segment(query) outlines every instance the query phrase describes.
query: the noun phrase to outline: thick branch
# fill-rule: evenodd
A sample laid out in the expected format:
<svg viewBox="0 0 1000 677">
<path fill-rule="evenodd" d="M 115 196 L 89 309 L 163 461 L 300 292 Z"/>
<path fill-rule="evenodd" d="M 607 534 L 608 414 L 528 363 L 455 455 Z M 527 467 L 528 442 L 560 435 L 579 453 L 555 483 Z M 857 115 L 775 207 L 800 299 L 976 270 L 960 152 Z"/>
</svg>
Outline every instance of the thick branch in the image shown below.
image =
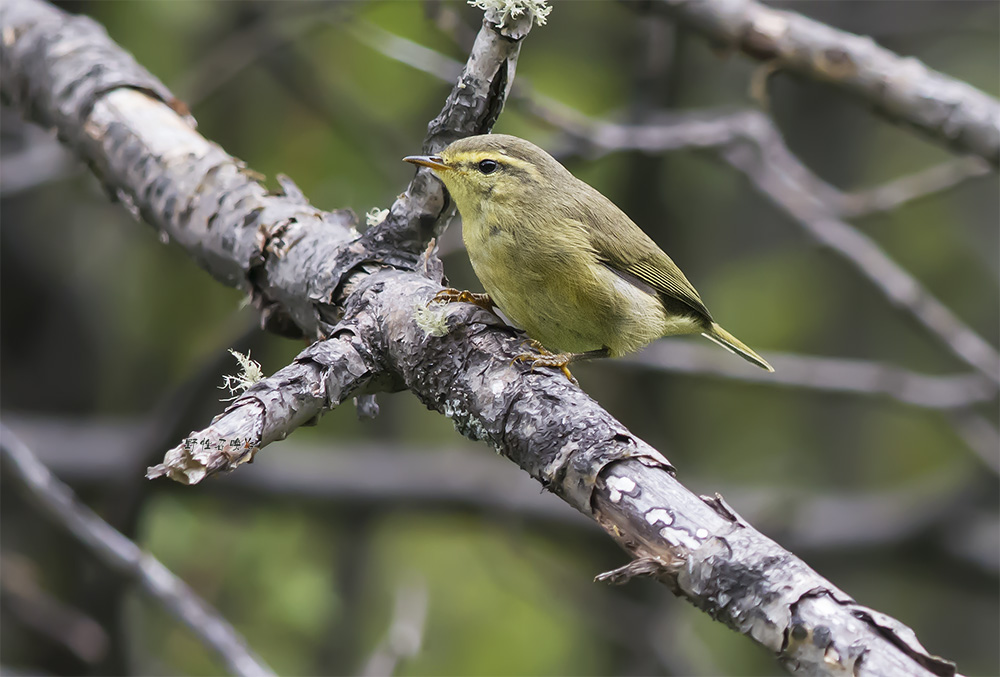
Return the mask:
<svg viewBox="0 0 1000 677">
<path fill-rule="evenodd" d="M 461 434 L 487 442 L 581 512 L 592 517 L 646 568 L 626 568 L 620 575 L 652 574 L 722 621 L 774 651 L 790 669 L 814 675 L 853 669 L 858 674 L 951 674 L 952 666 L 921 649 L 907 628 L 862 607 L 795 557 L 740 520 L 718 498 L 706 500 L 692 494 L 674 478 L 670 465 L 661 454 L 637 438 L 555 370 L 543 369 L 533 372 L 512 360 L 523 348 L 523 339 L 490 313 L 464 303 L 424 308 L 441 285 L 413 273 L 385 270 L 368 277 L 356 290 L 366 304 L 349 309 L 344 323 L 380 364 L 399 373 L 409 389 L 430 407 L 451 418 Z M 245 421 L 240 436 L 268 426 L 266 410 L 252 409 L 260 418 Z M 286 386 L 299 390 L 310 385 L 290 383 Z"/>
<path fill-rule="evenodd" d="M 836 29 L 791 11 L 775 9 L 754 0 L 655 0 L 644 6 L 698 31 L 716 43 L 737 49 L 775 69 L 782 69 L 827 83 L 867 103 L 889 120 L 905 123 L 957 152 L 979 155 L 996 167 L 1000 164 L 1000 102 L 966 83 L 934 71 L 913 57 L 902 57 L 876 44 L 871 38 Z"/>
<path fill-rule="evenodd" d="M 715 617 L 774 651 L 791 670 L 808 674 L 952 674 L 954 667 L 921 649 L 906 627 L 863 607 L 734 515 L 718 498 L 702 500 L 678 483 L 666 458 L 631 433 L 558 372 L 511 363 L 523 349 L 523 338 L 489 313 L 466 304 L 426 307 L 441 285 L 439 263 L 432 254 L 417 262 L 419 273 L 383 267 L 386 263 L 412 267 L 413 245 L 434 231 L 411 221 L 382 230 L 372 237 L 349 241 L 349 218 L 319 213 L 289 184 L 277 203 L 245 176 L 241 166 L 178 121 L 171 111 L 147 95 L 125 89 L 93 91 L 82 109 L 75 91 L 48 90 L 49 78 L 31 79 L 31 55 L 43 54 L 53 75 L 66 71 L 59 47 L 67 22 L 29 0 L 4 4 L 4 62 L 11 65 L 13 77 L 5 76 L 3 92 L 26 111 L 59 105 L 61 133 L 101 170 L 110 187 L 133 201 L 147 220 L 179 240 L 203 265 L 268 302 L 263 306 L 309 331 L 321 329 L 333 337 L 314 346 L 285 371 L 256 386 L 197 437 L 204 441 L 201 452 L 169 460 L 162 472 L 176 471 L 188 482 L 245 460 L 242 452 L 281 437 L 313 412 L 336 404 L 350 394 L 405 386 L 432 408 L 451 418 L 461 433 L 490 444 L 571 505 L 597 521 L 639 561 L 618 575 L 653 574 Z M 68 61 L 77 67 L 88 56 L 84 47 Z M 116 72 L 113 58 L 105 48 L 103 67 Z M 494 78 L 488 100 L 497 101 L 501 87 Z M 341 319 L 337 305 L 342 292 L 349 298 Z M 365 261 L 382 267 L 356 276 Z M 336 256 L 338 249 L 355 257 L 346 261 Z M 231 439 L 249 440 L 234 451 Z M 182 465 L 192 458 L 200 467 Z M 73 122 L 88 129 L 83 136 Z"/>
<path fill-rule="evenodd" d="M 419 253 L 452 213 L 439 182 L 420 170 L 383 223 L 358 237 L 355 215 L 347 209 L 327 213 L 312 207 L 289 179 L 278 177 L 285 193 L 273 196 L 243 164 L 195 132 L 192 118 L 177 115 L 186 109 L 163 86 L 109 39 L 102 27 L 85 17 L 68 15 L 38 0 L 12 0 L 1 5 L 3 75 L 0 88 L 4 101 L 16 105 L 41 124 L 56 127 L 60 136 L 98 173 L 109 193 L 171 240 L 181 245 L 215 278 L 250 294 L 266 328 L 288 335 L 327 336 L 341 313 L 340 304 L 347 280 L 370 265 L 412 267 Z M 459 136 L 489 131 L 499 114 L 513 76 L 520 43 L 532 23 L 530 13 L 500 29 L 497 18 L 487 13 L 467 66 L 438 117 L 430 126 L 424 149 L 432 153 Z"/>
<path fill-rule="evenodd" d="M 323 510 L 394 512 L 399 509 L 468 512 L 492 518 L 516 517 L 543 528 L 596 530 L 594 523 L 549 493 L 539 493 L 537 485 L 514 466 L 492 455 L 471 453 L 460 443 L 453 448 L 415 447 L 406 443 L 339 445 L 335 454 L 321 444 L 306 445 L 293 439 L 283 442 L 280 453 L 256 458 L 253 472 L 232 473 L 202 487 L 223 496 L 255 502 L 266 496 L 321 502 Z M 936 550 L 995 575 L 1000 571 L 1000 552 L 980 535 L 1000 532 L 997 516 L 987 510 L 973 488 L 981 472 L 971 465 L 966 474 L 945 481 L 915 482 L 900 487 L 862 492 L 822 492 L 786 483 L 764 487 L 728 484 L 724 492 L 761 531 L 780 535 L 780 541 L 793 550 L 844 552 L 846 548 L 891 549 L 918 542 L 924 549 L 930 533 Z M 134 479 L 134 468 L 141 459 L 133 445 L 139 422 L 90 420 L 71 421 L 55 417 L 24 416 L 6 412 L 4 422 L 37 451 L 39 459 L 67 483 L 85 490 L 108 490 Z M 688 486 L 716 486 L 717 479 L 687 477 Z M 999 449 L 994 436 L 992 453 Z"/>
</svg>

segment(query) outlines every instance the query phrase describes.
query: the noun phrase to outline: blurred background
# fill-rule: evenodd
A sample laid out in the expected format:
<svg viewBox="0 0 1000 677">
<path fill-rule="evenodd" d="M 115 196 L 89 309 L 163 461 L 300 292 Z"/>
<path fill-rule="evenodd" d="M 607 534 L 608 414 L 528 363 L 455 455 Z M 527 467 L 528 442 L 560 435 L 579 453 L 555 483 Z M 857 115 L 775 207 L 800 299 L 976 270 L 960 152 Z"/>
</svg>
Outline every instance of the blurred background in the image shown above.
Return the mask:
<svg viewBox="0 0 1000 677">
<path fill-rule="evenodd" d="M 238 291 L 223 287 L 103 194 L 96 180 L 46 133 L 3 109 L 0 194 L 0 399 L 3 421 L 96 511 L 162 561 L 222 613 L 280 675 L 355 674 L 392 664 L 403 675 L 775 674 L 782 671 L 768 653 L 647 580 L 612 589 L 590 580 L 627 560 L 608 537 L 485 446 L 468 442 L 408 393 L 379 396 L 380 417 L 362 422 L 348 405 L 264 451 L 235 474 L 191 488 L 143 479 L 144 468 L 223 409 L 222 375 L 238 371 L 227 347 L 250 352 L 268 374 L 287 364 L 305 344 L 262 334 Z M 739 513 L 862 603 L 911 625 L 929 651 L 955 661 L 965 675 L 999 673 L 997 391 L 835 253 L 820 247 L 792 217 L 710 149 L 647 154 L 598 150 L 538 116 L 537 101 L 551 99 L 594 119 L 633 124 L 675 113 L 762 108 L 749 87 L 760 64 L 711 47 L 703 38 L 625 3 L 555 3 L 547 25 L 531 30 L 516 69 L 520 88 L 495 127 L 550 148 L 577 174 L 622 206 L 680 264 L 721 323 L 788 374 L 815 381 L 812 388 L 742 380 L 755 369 L 705 342 L 693 374 L 676 370 L 691 342 L 669 341 L 659 368 L 660 345 L 633 362 L 603 361 L 574 368 L 583 388 L 638 435 L 665 453 L 692 491 L 722 494 Z M 152 2 L 59 3 L 91 16 L 193 109 L 200 132 L 268 177 L 285 172 L 322 209 L 388 207 L 414 172 L 400 157 L 414 153 L 451 87 L 442 77 L 464 62 L 483 13 L 461 2 Z M 0 497 L 0 665 L 7 674 L 219 674 L 224 669 L 194 635 L 42 517 L 5 474 Z M 993 347 L 1000 338 L 998 183 L 991 172 L 886 211 L 859 210 L 848 219 Z M 819 177 L 851 195 L 953 160 L 950 154 L 824 85 L 777 73 L 768 82 L 769 112 L 791 150 Z M 876 41 L 996 96 L 1000 93 L 1000 5 L 994 2 L 894 1 L 781 4 Z M 442 242 L 446 271 L 455 287 L 477 289 L 455 222 Z M 794 355 L 837 359 L 821 375 Z"/>
</svg>

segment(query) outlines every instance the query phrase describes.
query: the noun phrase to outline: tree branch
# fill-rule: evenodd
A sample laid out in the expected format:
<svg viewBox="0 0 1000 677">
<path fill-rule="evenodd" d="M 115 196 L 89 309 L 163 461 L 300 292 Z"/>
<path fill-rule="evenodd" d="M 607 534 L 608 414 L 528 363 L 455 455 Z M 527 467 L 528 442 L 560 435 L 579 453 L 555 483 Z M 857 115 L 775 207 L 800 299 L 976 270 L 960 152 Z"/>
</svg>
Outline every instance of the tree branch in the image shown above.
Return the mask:
<svg viewBox="0 0 1000 677">
<path fill-rule="evenodd" d="M 862 194 L 846 194 L 819 178 L 786 147 L 778 129 L 768 117 L 758 111 L 711 111 L 692 114 L 661 116 L 645 124 L 627 125 L 595 120 L 541 95 L 525 93 L 523 85 L 515 95 L 539 118 L 567 132 L 574 141 L 576 152 L 603 153 L 632 151 L 652 154 L 683 149 L 711 149 L 746 176 L 758 189 L 819 242 L 847 260 L 899 309 L 913 316 L 952 353 L 1000 385 L 1000 356 L 994 348 L 966 325 L 905 270 L 884 253 L 873 240 L 837 217 L 861 215 L 900 204 L 982 173 L 982 161 L 969 159 L 890 183 Z M 385 54 L 443 79 L 452 69 L 446 59 L 404 39 L 383 31 L 367 35 L 365 43 Z"/>
<path fill-rule="evenodd" d="M 355 394 L 406 386 L 428 406 L 451 418 L 461 434 L 489 443 L 573 507 L 592 517 L 638 560 L 615 576 L 653 575 L 721 621 L 773 651 L 789 669 L 806 674 L 954 674 L 954 665 L 926 653 L 906 626 L 862 606 L 736 516 L 718 497 L 702 499 L 681 486 L 664 456 L 637 438 L 555 370 L 532 371 L 511 359 L 522 351 L 522 338 L 492 314 L 467 304 L 426 307 L 441 285 L 440 263 L 430 250 L 417 260 L 417 246 L 433 236 L 448 210 L 433 194 L 441 189 L 418 173 L 406 197 L 395 203 L 384 225 L 353 239 L 348 215 L 320 213 L 287 181 L 284 196 L 268 196 L 231 157 L 196 134 L 162 103 L 170 96 L 129 60 L 122 61 L 105 35 L 33 0 L 19 0 L 3 4 L 3 95 L 40 120 L 57 125 L 64 138 L 97 167 L 107 185 L 222 280 L 249 290 L 271 325 L 331 336 L 306 350 L 290 367 L 252 388 L 205 431 L 195 434 L 203 451 L 157 469 L 189 482 L 238 464 L 254 449 L 283 435 L 310 415 Z M 487 16 L 464 75 L 430 129 L 425 151 L 463 134 L 485 131 L 496 117 L 510 83 L 516 34 L 488 36 L 500 30 Z M 95 55 L 102 62 L 100 82 L 78 78 Z M 483 59 L 504 52 L 488 69 L 494 76 L 480 77 Z M 61 47 L 68 32 L 76 48 L 68 59 Z M 75 77 L 72 89 L 63 88 L 68 67 Z M 99 41 L 101 49 L 88 51 L 89 40 Z M 232 437 L 250 440 L 237 449 Z"/>
<path fill-rule="evenodd" d="M 995 401 L 998 394 L 996 384 L 977 373 L 949 376 L 933 376 L 913 372 L 887 364 L 843 358 L 825 358 L 801 355 L 768 353 L 768 358 L 777 371 L 766 375 L 729 360 L 719 360 L 716 352 L 707 346 L 685 341 L 663 340 L 653 344 L 643 352 L 619 358 L 621 363 L 675 372 L 712 376 L 769 386 L 801 388 L 810 390 L 859 395 L 886 396 L 908 405 L 940 410 L 949 414 L 946 418 L 957 434 L 992 472 L 1000 473 L 998 434 L 992 423 L 974 412 L 974 405 Z"/>
<path fill-rule="evenodd" d="M 883 185 L 872 189 L 843 194 L 839 200 L 838 214 L 846 219 L 853 219 L 891 211 L 913 201 L 952 189 L 970 179 L 987 175 L 992 173 L 988 164 L 978 157 L 966 157 L 956 159 L 936 165 L 924 170 L 890 181 Z"/>
<path fill-rule="evenodd" d="M 203 487 L 207 490 L 235 500 L 257 502 L 264 496 L 316 501 L 327 511 L 391 513 L 397 509 L 470 513 L 500 520 L 511 517 L 542 528 L 597 531 L 596 524 L 549 493 L 539 493 L 537 484 L 510 464 L 492 455 L 474 455 L 462 446 L 422 448 L 404 444 L 357 444 L 335 450 L 290 440 L 283 443 L 279 456 L 259 456 L 252 472 L 233 473 Z M 995 576 L 1000 570 L 1000 553 L 976 534 L 1000 533 L 997 519 L 977 497 L 974 484 L 982 477 L 977 467 L 968 466 L 968 473 L 886 489 L 861 492 L 824 492 L 789 485 L 760 487 L 726 484 L 724 492 L 760 530 L 774 535 L 791 550 L 841 552 L 846 548 L 897 548 L 933 534 L 933 548 Z M 6 412 L 5 423 L 36 450 L 41 461 L 66 482 L 81 489 L 118 491 L 114 488 L 133 479 L 133 469 L 140 460 L 131 444 L 138 424 L 122 421 L 70 421 L 49 417 L 27 417 Z M 712 486 L 716 480 L 688 477 L 691 486 Z M 993 455 L 998 447 L 994 436 Z"/>
<path fill-rule="evenodd" d="M 839 215 L 846 220 L 891 211 L 913 201 L 949 190 L 970 179 L 991 174 L 990 165 L 978 157 L 965 157 L 951 160 L 869 189 L 852 192 L 844 192 L 811 175 L 816 187 Z M 367 21 L 352 31 L 356 39 L 387 57 L 448 82 L 452 81 L 462 69 L 461 63 L 424 46 L 385 30 Z M 567 132 L 575 137 L 589 139 L 599 123 L 553 99 L 531 90 L 523 78 L 516 82 L 510 98 L 523 107 L 533 116 Z M 685 149 L 683 133 L 671 134 L 675 145 L 664 150 Z M 692 140 L 692 147 L 702 147 L 706 144 L 698 138 Z M 686 126 L 683 119 L 676 123 Z M 678 130 L 686 133 L 691 129 Z"/>
<path fill-rule="evenodd" d="M 171 614 L 190 628 L 198 639 L 216 654 L 233 674 L 251 676 L 265 676 L 275 674 L 247 648 L 245 640 L 237 634 L 230 624 L 161 563 L 111 527 L 77 499 L 71 490 L 57 479 L 7 427 L 0 423 L 0 451 L 5 469 L 53 522 L 64 528 L 106 566 L 137 582 Z"/>
<path fill-rule="evenodd" d="M 32 562 L 20 554 L 4 554 L 0 559 L 0 593 L 5 613 L 9 613 L 15 623 L 31 629 L 52 643 L 70 652 L 89 669 L 95 669 L 110 647 L 110 638 L 104 627 L 94 619 L 55 597 L 42 587 Z"/>
<path fill-rule="evenodd" d="M 775 9 L 754 0 L 654 0 L 641 6 L 693 29 L 720 45 L 736 49 L 753 58 L 763 61 L 773 70 L 784 70 L 827 83 L 872 106 L 874 110 L 891 121 L 903 123 L 959 153 L 974 153 L 996 167 L 1000 164 L 1000 102 L 966 83 L 934 71 L 913 57 L 902 57 L 876 44 L 871 38 L 836 29 L 791 11 Z"/>
<path fill-rule="evenodd" d="M 961 409 L 992 401 L 997 398 L 997 388 L 991 381 L 976 373 L 940 376 L 917 373 L 888 364 L 865 360 L 842 358 L 828 358 L 794 354 L 768 352 L 768 359 L 777 369 L 773 374 L 758 373 L 730 360 L 720 360 L 712 347 L 681 340 L 663 340 L 655 343 L 642 352 L 623 357 L 617 361 L 649 368 L 683 373 L 702 374 L 769 386 L 781 386 L 826 392 L 889 397 L 906 405 L 943 410 Z"/>
<path fill-rule="evenodd" d="M 366 677 L 389 677 L 394 673 L 399 662 L 417 656 L 423 644 L 428 607 L 428 590 L 425 582 L 419 578 L 410 582 L 399 584 L 396 591 L 393 614 L 386 635 L 366 662 L 360 674 Z"/>
<path fill-rule="evenodd" d="M 521 351 L 522 339 L 488 312 L 463 303 L 431 308 L 432 318 L 414 310 L 426 306 L 441 285 L 410 272 L 384 270 L 365 279 L 354 293 L 365 305 L 349 309 L 339 330 L 370 347 L 377 363 L 402 375 L 405 385 L 426 404 L 452 419 L 459 433 L 487 442 L 584 514 L 590 515 L 628 551 L 652 568 L 620 571 L 619 576 L 653 575 L 725 623 L 775 651 L 792 671 L 858 670 L 860 674 L 929 674 L 952 669 L 905 639 L 913 633 L 900 626 L 883 632 L 885 624 L 802 563 L 739 519 L 717 499 L 702 500 L 675 480 L 666 458 L 634 436 L 581 391 L 552 369 L 533 372 L 512 360 Z M 212 424 L 240 437 L 274 427 L 266 409 L 241 405 L 257 397 L 253 389 L 233 404 L 256 418 L 222 416 Z M 224 454 L 196 459 L 203 466 L 193 475 L 185 456 L 177 467 L 172 457 L 183 454 L 179 447 L 168 453 L 168 461 L 151 472 L 173 474 L 183 481 L 204 475 L 208 468 L 226 469 L 230 459 Z M 276 375 L 255 386 L 266 391 L 281 385 L 294 400 L 315 386 Z M 210 430 L 195 434 L 210 449 L 217 440 Z M 317 376 L 320 383 L 334 377 L 333 369 Z M 811 639 L 822 636 L 819 650 Z"/>
<path fill-rule="evenodd" d="M 873 240 L 839 218 L 836 206 L 840 193 L 817 177 L 786 148 L 779 132 L 768 117 L 756 110 L 707 116 L 682 116 L 660 123 L 634 125 L 594 122 L 588 133 L 579 137 L 580 144 L 607 152 L 627 150 L 650 153 L 687 148 L 714 148 L 725 161 L 745 174 L 754 186 L 790 216 L 818 242 L 846 260 L 896 307 L 917 319 L 929 333 L 958 358 L 975 368 L 992 381 L 1000 385 L 1000 356 L 994 348 L 965 324 L 904 269 L 881 250 Z"/>
<path fill-rule="evenodd" d="M 422 169 L 391 208 L 387 219 L 358 238 L 355 215 L 347 209 L 327 213 L 312 207 L 289 179 L 278 176 L 284 192 L 273 196 L 241 162 L 195 132 L 193 119 L 177 117 L 187 109 L 159 82 L 110 40 L 100 26 L 86 17 L 71 17 L 37 0 L 20 0 L 0 6 L 0 21 L 9 29 L 3 47 L 4 67 L 1 91 L 4 101 L 35 112 L 35 122 L 55 127 L 72 148 L 92 165 L 109 193 L 160 231 L 161 238 L 176 241 L 219 281 L 246 291 L 262 315 L 262 325 L 285 336 L 327 336 L 340 315 L 340 302 L 349 278 L 371 266 L 388 265 L 410 269 L 430 238 L 441 231 L 453 212 L 439 182 Z M 466 68 L 438 117 L 430 124 L 423 151 L 435 153 L 456 137 L 487 132 L 498 117 L 515 71 L 520 42 L 531 26 L 531 13 L 500 28 L 488 12 Z M 66 54 L 57 53 L 44 38 L 78 41 L 83 49 Z M 78 64 L 94 64 L 100 77 L 78 79 Z"/>
</svg>

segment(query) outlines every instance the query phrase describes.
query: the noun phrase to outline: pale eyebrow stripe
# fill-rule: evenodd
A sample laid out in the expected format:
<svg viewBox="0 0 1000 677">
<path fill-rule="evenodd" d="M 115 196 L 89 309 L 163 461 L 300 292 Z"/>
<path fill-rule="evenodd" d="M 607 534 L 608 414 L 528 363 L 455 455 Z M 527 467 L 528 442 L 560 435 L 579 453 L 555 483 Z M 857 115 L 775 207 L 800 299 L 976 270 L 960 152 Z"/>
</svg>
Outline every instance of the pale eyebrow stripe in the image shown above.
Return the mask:
<svg viewBox="0 0 1000 677">
<path fill-rule="evenodd" d="M 480 151 L 469 153 L 465 161 L 470 165 L 476 165 L 484 159 L 489 159 L 497 161 L 510 167 L 516 170 L 520 170 L 526 174 L 533 180 L 537 181 L 541 178 L 538 169 L 531 163 L 526 161 L 503 153 L 502 151 L 497 150 L 495 151 Z"/>
</svg>

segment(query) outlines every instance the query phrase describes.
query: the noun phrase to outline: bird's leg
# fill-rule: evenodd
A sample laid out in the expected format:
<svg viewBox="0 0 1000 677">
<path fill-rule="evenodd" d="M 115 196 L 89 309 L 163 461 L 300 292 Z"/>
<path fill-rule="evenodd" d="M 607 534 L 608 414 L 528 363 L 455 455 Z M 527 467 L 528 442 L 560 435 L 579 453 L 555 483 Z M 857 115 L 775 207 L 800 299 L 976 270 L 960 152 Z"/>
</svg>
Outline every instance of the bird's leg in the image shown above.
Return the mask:
<svg viewBox="0 0 1000 677">
<path fill-rule="evenodd" d="M 487 294 L 475 293 L 465 290 L 459 290 L 452 288 L 447 288 L 439 291 L 429 303 L 451 303 L 458 302 L 471 303 L 491 312 L 496 305 L 492 298 Z"/>
<path fill-rule="evenodd" d="M 514 361 L 528 362 L 532 371 L 537 367 L 555 367 L 560 369 L 572 383 L 576 384 L 577 380 L 572 375 L 568 368 L 569 363 L 584 360 L 610 356 L 608 347 L 579 353 L 562 353 L 556 354 L 549 351 L 533 339 L 529 339 L 527 343 L 541 354 L 537 355 L 525 352 L 515 357 Z"/>
</svg>

